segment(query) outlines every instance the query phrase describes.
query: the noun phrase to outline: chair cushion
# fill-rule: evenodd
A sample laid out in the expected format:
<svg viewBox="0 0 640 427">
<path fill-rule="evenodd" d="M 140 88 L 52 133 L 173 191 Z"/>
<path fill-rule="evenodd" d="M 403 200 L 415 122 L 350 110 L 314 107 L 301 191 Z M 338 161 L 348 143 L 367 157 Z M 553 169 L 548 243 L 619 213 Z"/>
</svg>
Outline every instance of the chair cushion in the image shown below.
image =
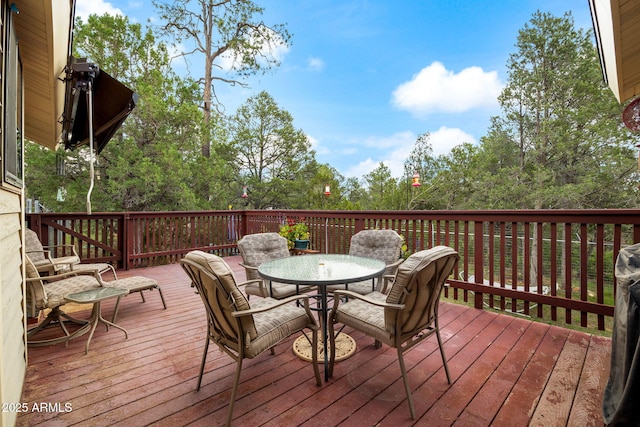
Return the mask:
<svg viewBox="0 0 640 427">
<path fill-rule="evenodd" d="M 385 302 L 396 304 L 404 304 L 405 308 L 398 317 L 396 310 L 386 309 L 385 315 L 386 330 L 391 331 L 399 329 L 401 333 L 413 331 L 418 327 L 429 325 L 434 320 L 437 302 L 443 285 L 452 270 L 454 265 L 458 258 L 457 252 L 448 246 L 436 246 L 432 248 L 417 252 L 412 255 L 399 267 L 393 284 Z"/>
<path fill-rule="evenodd" d="M 238 249 L 243 259 L 244 264 L 251 267 L 258 267 L 265 262 L 271 260 L 291 256 L 287 244 L 287 240 L 277 233 L 270 233 L 260 233 L 243 236 L 237 243 Z M 260 278 L 257 271 L 247 269 L 246 273 L 249 280 Z"/>
<path fill-rule="evenodd" d="M 294 304 L 286 304 L 265 312 L 259 313 L 253 315 L 257 335 L 247 342 L 247 347 L 245 350 L 247 358 L 253 358 L 288 337 L 294 332 L 302 330 L 309 325 L 309 319 L 303 307 L 299 307 Z M 260 308 L 272 306 L 279 302 L 275 299 L 269 297 L 252 300 L 252 308 Z"/>
<path fill-rule="evenodd" d="M 32 230 L 27 228 L 25 231 L 25 250 L 28 254 L 34 264 L 38 266 L 41 261 L 45 260 L 44 250 L 42 245 L 36 233 Z"/>
<path fill-rule="evenodd" d="M 363 230 L 352 236 L 349 249 L 349 255 L 355 255 L 378 259 L 383 261 L 387 264 L 391 264 L 397 261 L 400 257 L 402 246 L 402 237 L 393 230 L 373 230 Z"/>
<path fill-rule="evenodd" d="M 371 293 L 375 290 L 375 282 L 371 279 L 367 280 L 353 283 L 349 283 L 347 286 L 343 285 L 327 285 L 327 292 L 333 292 L 334 290 L 347 289 L 354 292 L 364 295 Z"/>
<path fill-rule="evenodd" d="M 101 287 L 101 285 L 95 277 L 87 275 L 80 275 L 44 284 L 45 294 L 46 294 L 45 303 L 45 308 L 54 308 L 70 301 L 65 300 L 66 295 L 78 292 L 80 292 Z"/>
<path fill-rule="evenodd" d="M 115 280 L 109 282 L 105 282 L 104 285 L 106 287 L 110 287 L 129 290 L 131 292 L 135 292 L 148 289 L 157 288 L 158 286 L 157 280 L 142 276 L 133 276 L 127 278 Z"/>
<path fill-rule="evenodd" d="M 205 281 L 202 285 L 206 287 L 208 303 L 212 310 L 220 310 L 221 312 L 215 314 L 218 317 L 227 319 L 224 327 L 229 329 L 227 332 L 230 336 L 239 333 L 240 331 L 233 330 L 235 321 L 231 315 L 231 311 L 241 311 L 250 309 L 250 306 L 245 296 L 237 286 L 233 272 L 226 262 L 221 258 L 198 250 L 187 253 L 185 259 L 197 264 L 200 268 L 212 275 L 217 279 L 219 284 L 229 297 L 227 298 L 221 298 L 218 296 L 215 284 Z M 247 331 L 252 340 L 257 334 L 252 317 L 244 317 L 241 321 L 243 330 Z"/>
<path fill-rule="evenodd" d="M 362 300 L 354 298 L 345 303 L 340 304 L 336 313 L 335 318 L 337 322 L 347 324 L 354 328 L 363 332 L 389 345 L 392 345 L 393 336 L 392 331 L 390 332 L 385 329 L 384 315 L 384 308 L 374 305 Z M 376 291 L 366 294 L 366 297 L 381 302 L 386 301 L 387 295 Z"/>
<path fill-rule="evenodd" d="M 277 282 L 271 282 L 271 298 L 280 299 L 306 292 L 314 288 L 313 286 L 303 285 L 298 285 L 298 286 L 291 284 L 285 284 Z M 244 287 L 246 295 L 253 295 L 263 297 L 269 297 L 269 281 L 264 281 L 261 288 L 260 283 L 252 283 L 248 284 Z"/>
</svg>

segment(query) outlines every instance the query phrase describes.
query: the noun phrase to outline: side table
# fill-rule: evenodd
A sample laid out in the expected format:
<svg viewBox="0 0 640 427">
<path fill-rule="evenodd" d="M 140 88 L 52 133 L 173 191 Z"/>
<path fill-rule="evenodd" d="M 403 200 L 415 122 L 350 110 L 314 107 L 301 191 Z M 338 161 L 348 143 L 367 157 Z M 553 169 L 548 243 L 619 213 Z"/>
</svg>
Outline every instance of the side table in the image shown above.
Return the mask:
<svg viewBox="0 0 640 427">
<path fill-rule="evenodd" d="M 103 318 L 101 312 L 101 301 L 112 298 L 126 295 L 130 292 L 125 289 L 121 289 L 106 287 L 99 287 L 101 288 L 92 289 L 67 295 L 65 299 L 78 303 L 85 304 L 92 303 L 93 307 L 91 316 L 89 320 L 90 328 L 90 332 L 85 349 L 85 354 L 88 354 L 89 345 L 98 323 L 102 322 L 108 326 L 110 325 L 124 332 L 126 338 L 128 338 L 128 334 L 125 329 Z"/>
</svg>

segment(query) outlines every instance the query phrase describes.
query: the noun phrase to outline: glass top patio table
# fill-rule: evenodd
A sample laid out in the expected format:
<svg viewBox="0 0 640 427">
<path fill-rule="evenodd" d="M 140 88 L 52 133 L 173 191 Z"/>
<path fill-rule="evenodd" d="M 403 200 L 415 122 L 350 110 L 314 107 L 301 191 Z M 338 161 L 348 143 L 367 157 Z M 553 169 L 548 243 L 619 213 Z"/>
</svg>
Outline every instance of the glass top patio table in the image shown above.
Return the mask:
<svg viewBox="0 0 640 427">
<path fill-rule="evenodd" d="M 306 284 L 319 286 L 321 290 L 326 287 L 320 285 L 346 284 L 360 281 L 376 277 L 383 273 L 386 266 L 384 262 L 376 259 L 350 255 L 328 254 L 309 254 L 301 256 L 288 257 L 272 260 L 261 264 L 258 269 L 260 276 L 268 280 L 291 284 Z"/>
<path fill-rule="evenodd" d="M 317 287 L 320 293 L 320 310 L 322 321 L 322 329 L 323 335 L 322 339 L 324 354 L 325 381 L 328 381 L 328 349 L 327 324 L 328 310 L 327 285 L 345 284 L 348 289 L 348 284 L 378 277 L 384 272 L 386 265 L 383 261 L 359 256 L 332 254 L 306 254 L 308 255 L 286 257 L 265 262 L 258 267 L 258 273 L 264 279 L 284 283 L 302 285 L 313 285 Z"/>
</svg>

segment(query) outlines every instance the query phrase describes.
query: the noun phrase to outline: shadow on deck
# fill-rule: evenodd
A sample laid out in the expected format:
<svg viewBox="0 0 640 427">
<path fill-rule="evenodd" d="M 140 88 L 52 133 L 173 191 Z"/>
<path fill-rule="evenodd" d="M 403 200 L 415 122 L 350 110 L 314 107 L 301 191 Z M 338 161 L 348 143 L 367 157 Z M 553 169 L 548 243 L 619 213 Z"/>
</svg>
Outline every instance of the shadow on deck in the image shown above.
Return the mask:
<svg viewBox="0 0 640 427">
<path fill-rule="evenodd" d="M 297 358 L 292 351 L 293 337 L 276 347 L 275 357 L 268 352 L 244 363 L 234 414 L 234 425 L 260 426 L 329 425 L 427 425 L 506 426 L 545 425 L 602 426 L 601 401 L 609 370 L 611 339 L 449 303 L 440 303 L 440 327 L 453 384 L 447 384 L 435 336 L 408 352 L 406 358 L 416 409 L 416 421 L 410 419 L 395 350 L 386 346 L 375 350 L 372 339 L 350 330 L 358 345 L 355 355 L 336 364 L 333 378 L 321 387 L 316 386 L 310 364 Z M 29 410 L 18 417 L 18 426 L 52 425 L 135 426 L 152 424 L 176 426 L 191 425 L 224 425 L 235 363 L 229 357 L 211 345 L 200 392 L 195 390 L 206 330 L 205 310 L 180 266 L 176 264 L 118 272 L 120 279 L 138 274 L 158 279 L 169 308 L 164 311 L 157 291 L 145 292 L 146 304 L 134 293 L 121 301 L 117 323 L 130 333 L 127 340 L 120 331 L 99 326 L 92 340 L 88 355 L 84 354 L 86 335 L 63 345 L 30 349 L 23 399 Z M 240 282 L 246 277 L 237 257 L 226 258 Z M 103 303 L 103 313 L 108 319 L 115 305 L 111 300 Z M 33 411 L 44 404 L 43 411 Z"/>
</svg>

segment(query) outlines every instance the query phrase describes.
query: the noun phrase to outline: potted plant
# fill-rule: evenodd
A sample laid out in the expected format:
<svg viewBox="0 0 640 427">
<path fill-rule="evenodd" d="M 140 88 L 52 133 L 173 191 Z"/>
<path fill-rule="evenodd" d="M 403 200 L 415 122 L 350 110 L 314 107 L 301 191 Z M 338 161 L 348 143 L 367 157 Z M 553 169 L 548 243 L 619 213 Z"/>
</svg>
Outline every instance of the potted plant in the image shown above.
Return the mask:
<svg viewBox="0 0 640 427">
<path fill-rule="evenodd" d="M 282 225 L 280 228 L 279 234 L 287 239 L 289 249 L 308 249 L 309 245 L 309 232 L 308 227 L 303 218 L 298 222 L 292 218 L 287 219 L 287 224 Z"/>
</svg>

